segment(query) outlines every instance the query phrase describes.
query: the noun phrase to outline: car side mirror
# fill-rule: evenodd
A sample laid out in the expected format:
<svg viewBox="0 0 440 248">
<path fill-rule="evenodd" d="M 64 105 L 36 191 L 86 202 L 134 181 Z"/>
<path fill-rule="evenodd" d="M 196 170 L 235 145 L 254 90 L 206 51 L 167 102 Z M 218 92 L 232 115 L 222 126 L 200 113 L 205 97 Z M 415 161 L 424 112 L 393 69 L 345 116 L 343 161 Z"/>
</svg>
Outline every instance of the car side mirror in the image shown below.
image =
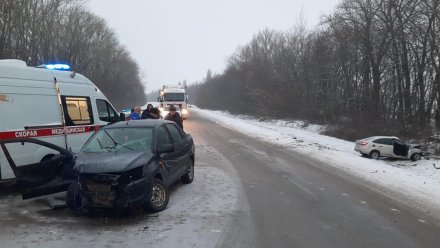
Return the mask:
<svg viewBox="0 0 440 248">
<path fill-rule="evenodd" d="M 158 153 L 166 153 L 174 151 L 174 145 L 170 144 L 162 144 L 164 145 L 160 145 L 158 149 Z"/>
<path fill-rule="evenodd" d="M 121 112 L 119 115 L 119 121 L 125 121 L 125 114 Z"/>
</svg>

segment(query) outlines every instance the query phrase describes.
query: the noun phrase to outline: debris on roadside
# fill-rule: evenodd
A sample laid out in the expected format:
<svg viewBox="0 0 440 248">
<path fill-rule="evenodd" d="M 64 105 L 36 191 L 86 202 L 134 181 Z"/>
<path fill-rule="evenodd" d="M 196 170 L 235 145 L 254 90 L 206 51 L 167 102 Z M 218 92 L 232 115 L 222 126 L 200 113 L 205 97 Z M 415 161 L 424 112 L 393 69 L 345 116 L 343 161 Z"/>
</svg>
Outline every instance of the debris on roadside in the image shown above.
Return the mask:
<svg viewBox="0 0 440 248">
<path fill-rule="evenodd" d="M 48 198 L 46 199 L 49 207 L 54 210 L 57 209 L 66 208 L 67 206 L 65 201 L 60 199 L 52 198 Z"/>
</svg>

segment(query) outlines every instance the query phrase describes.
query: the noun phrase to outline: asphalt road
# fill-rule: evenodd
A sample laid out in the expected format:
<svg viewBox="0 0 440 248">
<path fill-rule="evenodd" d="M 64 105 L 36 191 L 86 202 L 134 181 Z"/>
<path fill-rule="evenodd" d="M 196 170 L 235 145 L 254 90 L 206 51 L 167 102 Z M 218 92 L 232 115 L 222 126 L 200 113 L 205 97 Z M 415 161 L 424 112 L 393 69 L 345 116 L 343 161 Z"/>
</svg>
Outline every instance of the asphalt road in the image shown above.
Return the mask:
<svg viewBox="0 0 440 248">
<path fill-rule="evenodd" d="M 45 197 L 22 201 L 16 190 L 0 189 L 0 247 L 193 247 L 347 247 L 440 247 L 439 222 L 430 215 L 399 201 L 399 197 L 359 179 L 283 147 L 268 144 L 224 127 L 191 112 L 190 118 L 184 121 L 184 129 L 194 137 L 196 145 L 195 178 L 193 184 L 185 185 L 178 183 L 170 188 L 170 201 L 167 209 L 159 214 L 137 213 L 121 215 L 78 216 L 63 208 L 55 210 L 49 208 Z M 64 194 L 50 196 L 62 200 Z"/>
<path fill-rule="evenodd" d="M 399 197 L 366 182 L 307 157 L 284 148 L 265 143 L 220 126 L 199 116 L 192 115 L 189 128 L 197 137 L 201 136 L 231 163 L 236 171 L 242 186 L 243 198 L 238 208 L 239 215 L 233 216 L 220 242 L 217 247 L 400 247 L 440 247 L 440 230 L 438 220 L 433 219 L 430 215 L 398 201 Z"/>
</svg>

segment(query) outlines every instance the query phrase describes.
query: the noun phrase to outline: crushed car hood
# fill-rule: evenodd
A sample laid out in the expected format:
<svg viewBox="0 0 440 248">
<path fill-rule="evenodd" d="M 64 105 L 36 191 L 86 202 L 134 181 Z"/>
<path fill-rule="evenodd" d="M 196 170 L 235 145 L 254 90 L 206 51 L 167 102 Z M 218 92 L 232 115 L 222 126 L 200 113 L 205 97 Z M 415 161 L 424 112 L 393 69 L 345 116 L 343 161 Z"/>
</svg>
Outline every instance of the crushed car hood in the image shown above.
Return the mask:
<svg viewBox="0 0 440 248">
<path fill-rule="evenodd" d="M 417 149 L 421 149 L 421 146 L 418 144 L 409 144 L 409 147 L 412 148 Z"/>
<path fill-rule="evenodd" d="M 75 166 L 75 170 L 80 173 L 106 173 L 123 172 L 145 164 L 151 160 L 153 156 L 151 152 L 141 151 L 117 151 L 119 152 L 97 153 L 82 153 L 78 154 L 76 159 Z"/>
</svg>

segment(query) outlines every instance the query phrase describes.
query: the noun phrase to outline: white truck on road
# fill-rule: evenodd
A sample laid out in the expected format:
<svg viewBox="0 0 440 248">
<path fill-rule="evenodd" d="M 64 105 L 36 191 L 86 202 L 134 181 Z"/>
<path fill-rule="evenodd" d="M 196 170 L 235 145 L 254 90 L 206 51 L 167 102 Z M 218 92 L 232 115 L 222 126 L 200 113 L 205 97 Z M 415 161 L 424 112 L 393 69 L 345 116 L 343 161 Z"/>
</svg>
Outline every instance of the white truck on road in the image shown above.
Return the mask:
<svg viewBox="0 0 440 248">
<path fill-rule="evenodd" d="M 187 91 L 186 92 L 187 87 L 186 83 L 180 83 L 176 85 L 163 85 L 163 89 L 161 90 L 160 91 L 159 101 L 160 105 L 159 107 L 161 111 L 164 111 L 165 107 L 169 106 L 170 105 L 177 105 L 181 109 L 182 117 L 183 119 L 187 119 L 189 115 L 187 102 L 188 98 Z"/>
</svg>

